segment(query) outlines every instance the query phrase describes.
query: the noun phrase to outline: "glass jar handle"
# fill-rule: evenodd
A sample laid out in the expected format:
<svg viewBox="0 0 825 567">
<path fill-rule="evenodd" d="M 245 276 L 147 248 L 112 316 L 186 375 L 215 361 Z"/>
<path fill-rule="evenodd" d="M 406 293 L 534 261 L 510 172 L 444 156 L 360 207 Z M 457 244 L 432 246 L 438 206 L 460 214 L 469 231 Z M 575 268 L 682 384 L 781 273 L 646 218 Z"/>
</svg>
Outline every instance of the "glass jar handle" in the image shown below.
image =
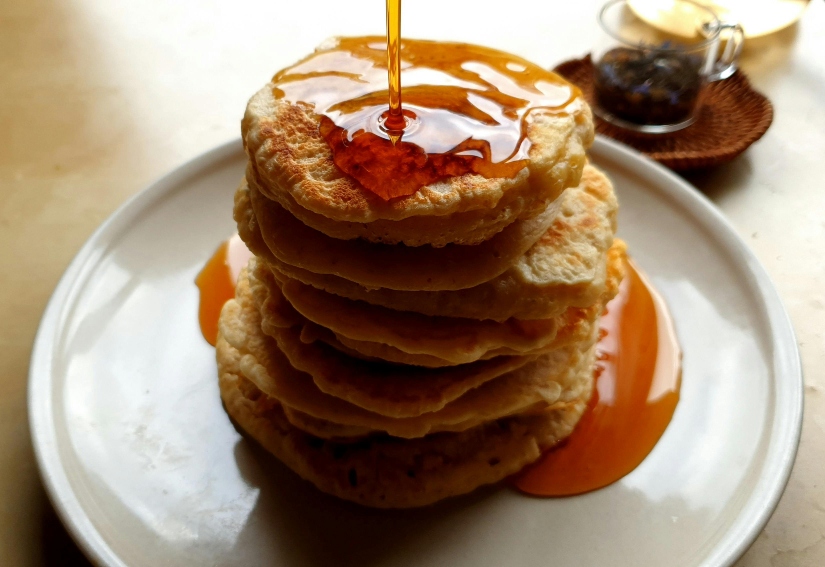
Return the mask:
<svg viewBox="0 0 825 567">
<path fill-rule="evenodd" d="M 718 28 L 720 35 L 720 39 L 725 30 L 730 30 L 730 36 L 727 38 L 724 50 L 721 56 L 714 64 L 714 71 L 707 79 L 711 81 L 716 81 L 728 78 L 736 71 L 738 60 L 744 44 L 744 31 L 741 25 L 737 23 L 720 23 Z"/>
</svg>

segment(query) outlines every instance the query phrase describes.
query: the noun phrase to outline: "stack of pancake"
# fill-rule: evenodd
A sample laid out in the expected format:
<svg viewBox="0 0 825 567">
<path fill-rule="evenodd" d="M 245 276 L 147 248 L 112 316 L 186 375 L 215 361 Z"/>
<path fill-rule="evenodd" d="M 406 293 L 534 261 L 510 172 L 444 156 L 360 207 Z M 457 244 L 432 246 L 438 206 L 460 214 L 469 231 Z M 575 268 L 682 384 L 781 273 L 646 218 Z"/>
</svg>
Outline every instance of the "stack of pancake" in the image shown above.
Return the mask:
<svg viewBox="0 0 825 567">
<path fill-rule="evenodd" d="M 535 120 L 530 126 L 530 164 L 514 179 L 489 179 L 473 174 L 444 179 L 406 197 L 384 201 L 335 168 L 329 148 L 318 132 L 319 117 L 305 107 L 274 99 L 270 84 L 251 99 L 242 126 L 249 161 L 245 177 L 235 195 L 234 215 L 240 235 L 255 256 L 238 281 L 236 296 L 222 310 L 217 348 L 221 393 L 227 410 L 237 424 L 293 470 L 325 492 L 377 508 L 420 506 L 500 480 L 524 467 L 571 433 L 592 394 L 599 316 L 616 292 L 624 270 L 624 245 L 614 238 L 617 205 L 610 182 L 584 158 L 594 133 L 588 108 Z"/>
</svg>

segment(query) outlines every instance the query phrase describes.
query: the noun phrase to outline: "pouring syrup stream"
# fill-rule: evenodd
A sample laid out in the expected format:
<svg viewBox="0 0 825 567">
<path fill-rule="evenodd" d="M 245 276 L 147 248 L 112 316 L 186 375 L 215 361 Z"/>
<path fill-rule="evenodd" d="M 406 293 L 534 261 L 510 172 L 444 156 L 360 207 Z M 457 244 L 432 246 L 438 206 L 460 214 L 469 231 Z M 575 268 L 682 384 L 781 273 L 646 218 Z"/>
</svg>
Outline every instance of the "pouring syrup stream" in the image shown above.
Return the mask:
<svg viewBox="0 0 825 567">
<path fill-rule="evenodd" d="M 384 127 L 394 145 L 400 138 L 406 125 L 402 110 L 401 89 L 401 45 L 400 40 L 401 18 L 401 0 L 386 0 L 387 51 L 389 94 L 389 109 L 384 119 Z"/>
</svg>

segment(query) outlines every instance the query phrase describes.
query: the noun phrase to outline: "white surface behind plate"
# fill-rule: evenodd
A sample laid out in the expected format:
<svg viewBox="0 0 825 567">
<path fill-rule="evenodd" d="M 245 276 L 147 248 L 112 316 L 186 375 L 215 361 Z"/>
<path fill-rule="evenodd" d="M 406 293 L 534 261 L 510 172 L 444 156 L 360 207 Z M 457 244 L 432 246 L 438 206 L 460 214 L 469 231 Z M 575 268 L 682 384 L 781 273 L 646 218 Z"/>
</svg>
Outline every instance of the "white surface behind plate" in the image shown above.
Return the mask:
<svg viewBox="0 0 825 567">
<path fill-rule="evenodd" d="M 729 230 L 673 177 L 607 142 L 598 141 L 591 156 L 613 178 L 621 201 L 620 234 L 670 304 L 685 353 L 682 398 L 670 427 L 647 460 L 625 479 L 603 490 L 570 499 L 527 498 L 502 485 L 420 511 L 387 512 L 364 509 L 320 494 L 235 432 L 219 402 L 213 349 L 199 336 L 194 276 L 217 245 L 232 232 L 231 197 L 245 165 L 239 143 L 219 149 L 173 173 L 129 204 L 98 232 L 70 268 L 45 316 L 32 362 L 32 426 L 41 466 L 58 510 L 91 556 L 108 565 L 267 565 L 450 566 L 714 564 L 731 561 L 758 532 L 785 482 L 798 437 L 801 390 L 795 347 L 782 309 L 760 267 Z"/>
</svg>

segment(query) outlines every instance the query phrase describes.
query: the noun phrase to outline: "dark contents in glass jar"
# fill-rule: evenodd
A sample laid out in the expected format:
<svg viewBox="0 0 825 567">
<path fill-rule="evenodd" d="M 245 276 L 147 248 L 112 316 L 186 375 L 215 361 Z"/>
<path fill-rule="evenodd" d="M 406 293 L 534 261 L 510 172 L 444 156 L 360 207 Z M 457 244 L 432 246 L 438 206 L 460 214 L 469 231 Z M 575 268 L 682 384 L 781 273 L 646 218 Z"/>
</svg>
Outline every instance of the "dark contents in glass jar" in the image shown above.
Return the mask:
<svg viewBox="0 0 825 567">
<path fill-rule="evenodd" d="M 701 56 L 675 51 L 659 51 L 655 47 L 650 49 L 618 47 L 607 51 L 595 66 L 595 94 L 598 107 L 618 118 L 640 125 L 662 125 L 677 124 L 686 120 L 691 116 L 698 100 L 703 81 L 701 72 L 702 60 Z"/>
</svg>

